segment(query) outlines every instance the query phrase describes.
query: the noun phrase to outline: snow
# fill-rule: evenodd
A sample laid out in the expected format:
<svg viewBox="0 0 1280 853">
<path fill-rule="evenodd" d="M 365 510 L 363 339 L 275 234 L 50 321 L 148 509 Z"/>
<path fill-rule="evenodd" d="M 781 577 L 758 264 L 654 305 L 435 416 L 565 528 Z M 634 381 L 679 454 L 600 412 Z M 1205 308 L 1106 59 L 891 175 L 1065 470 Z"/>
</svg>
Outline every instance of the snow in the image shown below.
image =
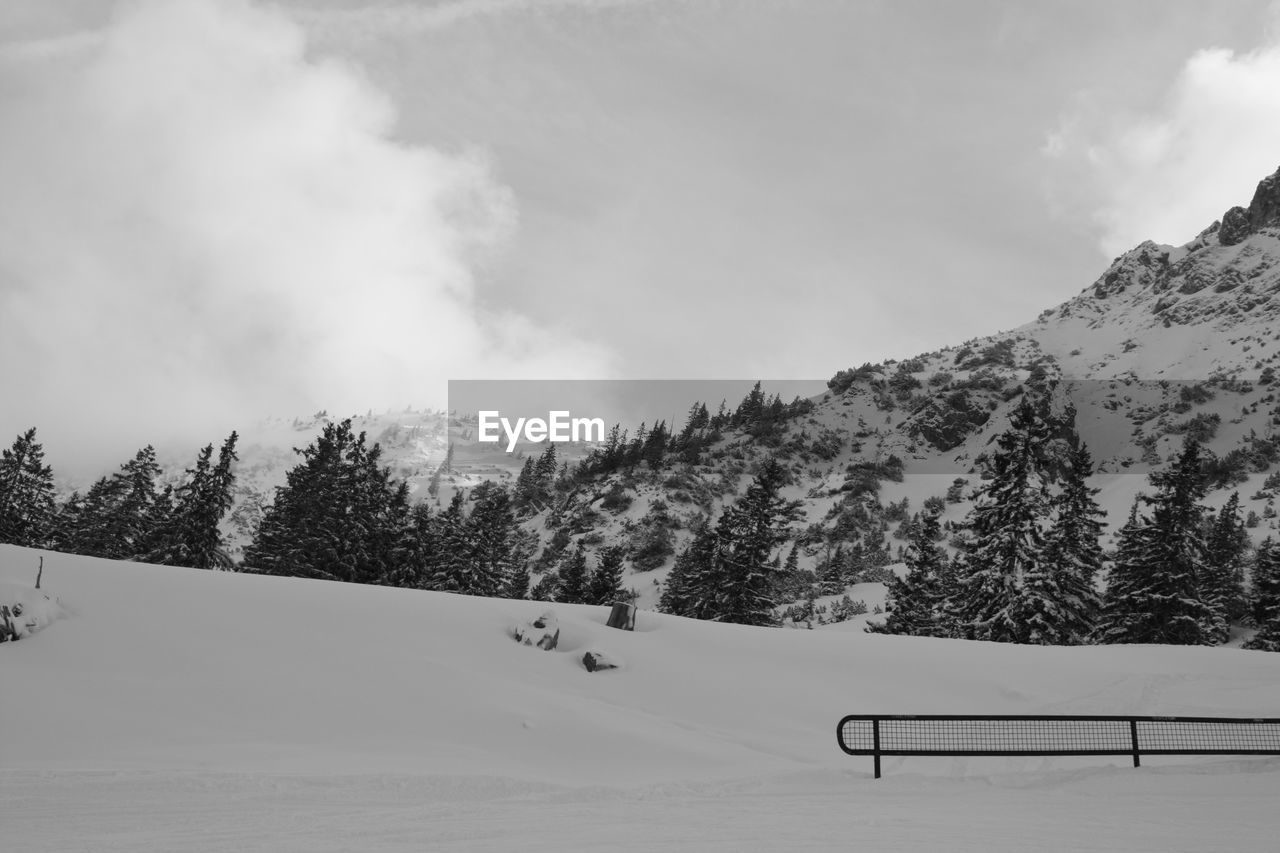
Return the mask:
<svg viewBox="0 0 1280 853">
<path fill-rule="evenodd" d="M 64 615 L 64 610 L 59 600 L 34 587 L 31 583 L 0 579 L 0 606 L 7 607 L 9 628 L 17 634 L 18 639 L 30 636 Z"/>
<path fill-rule="evenodd" d="M 1236 850 L 1273 848 L 1280 758 L 1149 758 L 1136 770 L 1124 758 L 1018 759 L 885 759 L 883 780 L 872 780 L 870 759 L 846 757 L 835 744 L 835 724 L 846 713 L 1078 713 L 1267 716 L 1280 710 L 1280 655 L 1229 649 L 1142 647 L 1033 648 L 827 630 L 782 630 L 702 623 L 641 610 L 633 633 L 609 629 L 605 607 L 553 605 L 562 632 L 556 651 L 520 646 L 510 627 L 539 616 L 549 605 L 324 582 L 188 570 L 45 553 L 43 591 L 60 600 L 67 615 L 19 642 L 0 645 L 0 844 L 12 850 L 650 850 L 835 850 L 855 845 L 880 850 Z M 38 552 L 0 545 L 0 583 L 29 588 Z M 623 669 L 592 674 L 580 662 L 588 649 L 627 661 Z"/>
</svg>

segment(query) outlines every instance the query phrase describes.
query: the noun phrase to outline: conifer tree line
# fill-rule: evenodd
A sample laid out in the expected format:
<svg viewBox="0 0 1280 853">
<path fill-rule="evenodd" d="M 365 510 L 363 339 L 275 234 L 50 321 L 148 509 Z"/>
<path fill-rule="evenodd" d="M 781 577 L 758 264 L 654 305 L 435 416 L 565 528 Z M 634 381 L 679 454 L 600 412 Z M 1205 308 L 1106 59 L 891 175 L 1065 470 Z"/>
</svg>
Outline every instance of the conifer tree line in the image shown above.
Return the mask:
<svg viewBox="0 0 1280 853">
<path fill-rule="evenodd" d="M 953 556 L 941 545 L 940 500 L 910 525 L 906 575 L 889 577 L 887 618 L 870 631 L 1031 644 L 1137 643 L 1216 644 L 1226 641 L 1231 624 L 1253 621 L 1260 629 L 1248 647 L 1280 651 L 1280 548 L 1269 539 L 1252 554 L 1251 585 L 1244 582 L 1250 547 L 1235 495 L 1216 513 L 1201 504 L 1208 490 L 1205 452 L 1191 436 L 1168 469 L 1151 474 L 1151 494 L 1139 496 L 1109 555 L 1100 547 L 1103 515 L 1088 484 L 1093 460 L 1070 426 L 1074 413 L 1054 417 L 1043 396 L 1025 395 L 996 444 Z M 483 595 L 601 605 L 635 596 L 621 584 L 627 560 L 640 561 L 636 542 L 589 551 L 562 525 L 539 555 L 539 538 L 522 523 L 547 508 L 550 521 L 575 487 L 608 464 L 662 465 L 666 455 L 704 446 L 720 428 L 748 429 L 789 417 L 790 407 L 764 397 L 758 384 L 738 408 L 712 414 L 696 403 L 682 432 L 673 437 L 661 422 L 626 442 L 621 430 L 582 466 L 570 467 L 549 443 L 540 456 L 528 458 L 512 487 L 492 482 L 455 494 L 446 508 L 411 502 L 407 485 L 383 466 L 381 449 L 345 422 L 327 424 L 286 475 L 244 555 L 243 571 Z M 148 445 L 113 473 L 61 502 L 33 428 L 0 453 L 0 541 L 99 557 L 205 568 L 234 568 L 219 526 L 232 505 L 237 435 L 202 449 L 182 477 L 163 487 L 155 450 Z M 799 502 L 782 497 L 791 473 L 774 457 L 766 457 L 742 496 L 696 525 L 663 586 L 660 608 L 667 613 L 751 625 L 778 624 L 778 609 L 797 574 L 794 524 L 801 519 Z M 843 591 L 852 553 L 858 566 L 888 562 L 888 548 L 874 542 L 857 552 L 830 554 L 814 575 L 823 594 Z M 668 537 L 662 563 L 672 554 L 667 526 L 655 524 Z"/>
<path fill-rule="evenodd" d="M 381 451 L 346 421 L 327 424 L 313 444 L 297 451 L 301 461 L 288 471 L 245 554 L 243 570 L 257 573 L 399 586 L 477 595 L 523 598 L 530 596 L 531 562 L 538 538 L 522 528 L 516 511 L 522 502 L 547 499 L 556 463 L 554 445 L 527 468 L 513 489 L 491 482 L 454 495 L 447 508 L 436 512 L 427 503 L 411 504 L 406 483 L 395 479 L 381 461 Z M 143 448 L 115 474 L 100 479 L 84 494 L 75 493 L 59 507 L 55 501 L 52 471 L 32 430 L 19 437 L 0 465 L 0 528 L 7 542 L 93 556 L 209 568 L 231 568 L 218 525 L 232 503 L 236 434 L 229 436 L 215 460 L 212 444 L 203 449 L 179 485 L 159 488 L 160 469 L 153 447 Z M 746 624 L 773 624 L 777 578 L 784 570 L 778 554 L 798 513 L 798 504 L 778 497 L 788 473 L 776 460 L 768 459 L 745 494 L 699 537 L 677 564 L 677 581 L 664 598 L 671 611 Z M 551 555 L 535 597 L 565 603 L 606 604 L 635 596 L 621 584 L 628 550 L 621 544 L 603 548 L 591 559 L 580 540 L 574 545 L 562 528 L 547 550 Z M 706 552 L 706 564 L 692 559 Z"/>
<path fill-rule="evenodd" d="M 160 469 L 153 446 L 143 448 L 114 474 L 100 478 L 84 493 L 75 492 L 59 505 L 56 500 L 52 468 L 44 463 L 43 449 L 33 428 L 18 436 L 11 448 L 0 452 L 0 542 L 91 556 L 202 568 L 230 568 L 232 564 L 218 525 L 232 504 L 237 435 L 234 431 L 222 445 L 215 462 L 212 444 L 205 447 L 177 486 L 159 487 Z"/>
<path fill-rule="evenodd" d="M 530 597 L 531 562 L 539 540 L 521 526 L 519 509 L 551 500 L 553 482 L 565 469 L 557 466 L 554 444 L 536 461 L 530 458 L 513 488 L 490 481 L 454 494 L 447 507 L 435 512 L 429 503 L 410 503 L 406 483 L 396 480 L 380 463 L 381 451 L 346 421 L 327 425 L 313 445 L 298 452 L 303 460 L 286 475 L 287 481 L 264 514 L 258 533 L 244 558 L 246 570 L 269 574 L 377 584 L 464 594 L 518 599 Z M 625 550 L 620 547 L 602 549 L 590 567 L 582 542 L 570 550 L 567 538 L 559 543 L 560 557 L 554 568 L 545 573 L 537 598 L 567 603 L 606 604 L 632 595 L 622 588 Z"/>
<path fill-rule="evenodd" d="M 447 508 L 435 513 L 428 504 L 410 504 L 407 484 L 394 478 L 381 463 L 381 450 L 345 422 L 327 424 L 312 445 L 296 451 L 301 457 L 268 507 L 239 569 L 257 573 L 399 586 L 477 595 L 526 598 L 530 591 L 530 559 L 538 540 L 521 528 L 514 508 L 531 496 L 519 486 L 514 493 L 501 484 L 483 483 L 466 495 L 458 491 Z M 232 432 L 215 457 L 213 445 L 204 447 L 178 484 L 160 487 L 161 470 L 154 448 L 147 445 L 113 474 L 57 503 L 52 468 L 45 463 L 43 448 L 31 428 L 0 456 L 0 542 L 98 557 L 200 568 L 235 569 L 218 526 L 233 504 L 237 434 Z M 626 551 L 621 546 L 603 549 L 590 568 L 581 543 L 542 587 L 548 599 L 570 603 L 608 603 L 634 595 L 621 586 Z M 556 469 L 553 445 L 534 468 L 537 486 L 546 490 Z"/>
<path fill-rule="evenodd" d="M 1245 591 L 1244 565 L 1249 546 L 1236 494 L 1215 514 L 1200 503 L 1208 488 L 1202 446 L 1189 437 L 1171 468 L 1150 475 L 1154 493 L 1140 496 L 1118 534 L 1115 552 L 1108 562 L 1099 542 L 1103 516 L 1086 481 L 1093 468 L 1088 448 L 1072 436 L 1064 459 L 1047 452 L 1052 434 L 1064 434 L 1039 405 L 1024 397 L 990 461 L 990 478 L 978 489 L 975 504 L 963 526 L 966 536 L 954 557 L 937 543 L 941 538 L 937 513 L 926 515 L 914 530 L 906 557 L 907 573 L 888 582 L 888 618 L 868 628 L 872 632 L 1033 644 L 1138 643 L 1209 645 L 1226 642 L 1230 625 L 1252 616 L 1260 629 L 1249 648 L 1280 649 L 1280 571 L 1275 543 L 1265 541 L 1254 558 L 1252 599 Z"/>
<path fill-rule="evenodd" d="M 604 447 L 595 450 L 576 467 L 575 474 L 582 479 L 647 465 L 656 470 L 668 457 L 689 464 L 699 464 L 705 449 L 720 440 L 726 430 L 738 430 L 767 446 L 775 444 L 785 429 L 787 422 L 814 410 L 812 401 L 797 396 L 791 403 L 784 403 L 779 395 L 767 396 L 762 389 L 759 380 L 736 407 L 730 411 L 725 400 L 721 401 L 715 414 L 711 414 L 705 401 L 691 404 L 682 429 L 677 432 L 663 420 L 649 426 L 643 422 L 633 436 L 616 423 L 606 438 Z"/>
</svg>

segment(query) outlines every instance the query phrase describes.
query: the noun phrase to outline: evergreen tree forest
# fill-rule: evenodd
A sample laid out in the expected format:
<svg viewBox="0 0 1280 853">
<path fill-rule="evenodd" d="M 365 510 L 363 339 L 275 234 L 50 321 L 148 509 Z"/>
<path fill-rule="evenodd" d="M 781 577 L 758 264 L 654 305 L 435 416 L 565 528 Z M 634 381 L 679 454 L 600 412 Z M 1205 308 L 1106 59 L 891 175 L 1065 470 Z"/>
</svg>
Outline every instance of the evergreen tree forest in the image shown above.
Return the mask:
<svg viewBox="0 0 1280 853">
<path fill-rule="evenodd" d="M 1070 645 L 1088 641 L 1100 602 L 1093 582 L 1103 562 L 1099 538 L 1101 512 L 1086 481 L 1093 469 L 1087 447 L 1071 440 L 1065 453 L 1054 453 L 1051 438 L 1064 433 L 1062 421 L 1070 422 L 1071 412 L 1055 421 L 1042 406 L 1025 397 L 1012 415 L 1009 428 L 996 439 L 996 449 L 989 462 L 989 476 L 978 489 L 974 505 L 963 526 L 966 536 L 953 560 L 934 544 L 938 536 L 936 517 L 923 519 L 906 556 L 908 571 L 904 578 L 889 581 L 889 618 L 869 629 L 877 632 L 1046 645 Z"/>
<path fill-rule="evenodd" d="M 1051 645 L 1118 643 L 1218 644 L 1228 639 L 1228 625 L 1249 615 L 1242 565 L 1248 548 L 1235 496 L 1215 516 L 1199 503 L 1208 487 L 1200 444 L 1188 437 L 1175 464 L 1150 476 L 1155 493 L 1142 498 L 1122 528 L 1109 567 L 1099 541 L 1103 517 L 1087 481 L 1093 467 L 1088 449 L 1047 417 L 1043 408 L 1024 398 L 1001 436 L 964 527 L 965 536 L 952 560 L 937 545 L 936 519 L 923 518 L 905 556 L 907 574 L 888 581 L 888 618 L 867 628 L 873 632 Z M 1256 647 L 1267 647 L 1266 627 L 1274 617 L 1269 597 L 1272 550 L 1262 548 L 1255 562 L 1254 619 L 1261 628 Z M 1055 456 L 1046 450 L 1053 434 L 1068 435 L 1068 450 Z"/>
<path fill-rule="evenodd" d="M 1135 512 L 1120 534 L 1120 539 L 1095 634 L 1098 643 L 1164 643 L 1184 645 L 1212 645 L 1226 640 L 1232 601 L 1244 592 L 1230 589 L 1235 584 L 1233 567 L 1213 563 L 1204 529 L 1207 509 L 1199 503 L 1206 491 L 1200 443 L 1189 437 L 1172 469 L 1153 474 L 1151 479 L 1158 492 L 1141 500 L 1151 511 L 1146 513 Z"/>
<path fill-rule="evenodd" d="M 266 501 L 239 563 L 230 556 L 228 517 L 236 498 L 237 433 L 203 447 L 181 473 L 166 473 L 149 444 L 83 490 L 61 497 L 34 427 L 0 452 L 0 543 L 120 560 L 572 604 L 605 605 L 638 597 L 625 581 L 670 565 L 656 592 L 662 613 L 755 626 L 813 622 L 816 598 L 843 595 L 853 582 L 878 581 L 886 584 L 886 612 L 866 629 L 875 633 L 1047 645 L 1130 643 L 1213 645 L 1228 641 L 1232 625 L 1258 628 L 1247 648 L 1280 652 L 1280 547 L 1271 539 L 1253 548 L 1236 494 L 1214 511 L 1203 505 L 1212 481 L 1212 457 L 1188 434 L 1177 457 L 1155 472 L 1106 553 L 1090 451 L 1075 434 L 1071 409 L 1055 415 L 1037 392 L 1024 395 L 980 462 L 981 480 L 959 479 L 913 516 L 905 500 L 882 507 L 874 497 L 879 480 L 902 478 L 901 458 L 855 460 L 848 466 L 843 496 L 823 523 L 801 528 L 801 504 L 786 495 L 800 466 L 781 452 L 739 456 L 742 475 L 712 499 L 667 503 L 687 472 L 724 452 L 711 446 L 731 429 L 762 444 L 808 405 L 767 397 L 758 384 L 736 408 L 695 403 L 678 432 L 660 420 L 629 434 L 616 425 L 603 444 L 575 465 L 561 459 L 554 443 L 525 458 L 517 476 L 440 494 L 439 470 L 425 502 L 412 500 L 408 485 L 385 464 L 382 449 L 348 421 L 326 422 Z M 668 488 L 628 515 L 638 483 L 661 483 Z M 601 537 L 591 516 L 619 515 L 621 534 Z M 964 521 L 942 521 L 948 505 L 972 500 Z M 903 546 L 894 558 L 889 523 Z M 883 568 L 898 559 L 907 567 L 901 574 Z"/>
<path fill-rule="evenodd" d="M 58 504 L 51 466 L 43 464 L 43 449 L 33 428 L 18 437 L 13 446 L 0 457 L 0 541 L 89 556 L 206 568 L 232 568 L 219 525 L 232 504 L 236 434 L 230 434 L 214 461 L 212 444 L 205 447 L 177 485 L 160 485 L 161 470 L 153 446 L 144 447 L 112 474 L 98 479 L 82 494 L 76 491 Z"/>
<path fill-rule="evenodd" d="M 722 400 L 715 414 L 711 414 L 706 402 L 694 403 L 687 413 L 683 427 L 677 432 L 663 420 L 650 425 L 642 423 L 633 436 L 617 424 L 610 430 L 603 447 L 597 449 L 576 468 L 575 475 L 581 480 L 644 466 L 656 470 L 669 458 L 694 466 L 703 460 L 705 451 L 730 431 L 737 431 L 752 438 L 763 447 L 775 447 L 780 442 L 788 423 L 814 410 L 812 401 L 798 397 L 786 404 L 779 395 L 768 396 L 762 391 L 762 382 L 757 382 L 733 410 Z"/>
</svg>

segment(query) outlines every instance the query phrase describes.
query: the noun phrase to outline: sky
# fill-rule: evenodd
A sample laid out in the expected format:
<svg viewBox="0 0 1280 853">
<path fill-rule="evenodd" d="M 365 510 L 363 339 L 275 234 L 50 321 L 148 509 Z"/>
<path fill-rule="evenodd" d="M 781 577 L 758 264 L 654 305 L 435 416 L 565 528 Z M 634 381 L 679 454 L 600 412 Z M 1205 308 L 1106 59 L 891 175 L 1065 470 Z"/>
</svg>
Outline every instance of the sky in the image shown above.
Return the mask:
<svg viewBox="0 0 1280 853">
<path fill-rule="evenodd" d="M 1095 2 L 829 2 L 825 0 L 449 0 L 405 3 L 362 0 L 7 0 L 0 8 L 0 437 L 36 425 L 51 458 L 73 461 L 181 437 L 207 443 L 262 417 L 442 404 L 448 378 L 824 378 L 849 365 L 903 358 L 1020 325 L 1092 284 L 1113 257 L 1145 239 L 1188 242 L 1280 165 L 1280 6 L 1246 0 Z"/>
</svg>

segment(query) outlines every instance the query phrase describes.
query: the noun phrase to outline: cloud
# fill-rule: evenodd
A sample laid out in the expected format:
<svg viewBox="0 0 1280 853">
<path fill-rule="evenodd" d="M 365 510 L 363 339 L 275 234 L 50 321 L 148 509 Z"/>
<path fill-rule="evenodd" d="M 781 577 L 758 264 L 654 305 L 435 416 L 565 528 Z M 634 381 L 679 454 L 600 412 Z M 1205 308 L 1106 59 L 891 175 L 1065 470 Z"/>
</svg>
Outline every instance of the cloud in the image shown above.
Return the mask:
<svg viewBox="0 0 1280 853">
<path fill-rule="evenodd" d="M 1280 41 L 1272 27 L 1265 45 L 1243 54 L 1220 48 L 1199 50 L 1186 61 L 1156 109 L 1142 114 L 1125 114 L 1096 95 L 1083 92 L 1046 141 L 1042 152 L 1052 161 L 1051 194 L 1060 211 L 1075 218 L 1087 217 L 1108 257 L 1116 255 L 1147 239 L 1174 244 L 1187 242 L 1233 205 L 1247 205 L 1259 180 L 1280 167 Z"/>
<path fill-rule="evenodd" d="M 351 7 L 316 7 L 307 4 L 306 0 L 286 0 L 293 5 L 295 15 L 318 39 L 348 42 L 354 39 L 375 39 L 388 36 L 403 37 L 448 27 L 470 20 L 524 13 L 545 15 L 564 9 L 579 9 L 587 12 L 607 10 L 622 6 L 636 5 L 647 0 L 455 0 L 395 2 L 370 6 L 362 4 Z"/>
<path fill-rule="evenodd" d="M 176 431 L 208 442 L 246 418 L 443 402 L 446 378 L 497 376 L 597 376 L 609 374 L 609 353 L 589 343 L 564 339 L 519 317 L 483 309 L 478 286 L 516 224 L 515 201 L 480 153 L 449 153 L 395 139 L 395 106 L 352 65 L 310 56 L 303 30 L 282 13 L 240 0 L 151 0 L 124 4 L 95 38 L 78 35 L 59 50 L 8 47 L 0 59 L 0 349 L 0 427 L 11 433 L 31 423 L 71 444 L 87 432 L 128 435 L 133 447 Z"/>
</svg>

